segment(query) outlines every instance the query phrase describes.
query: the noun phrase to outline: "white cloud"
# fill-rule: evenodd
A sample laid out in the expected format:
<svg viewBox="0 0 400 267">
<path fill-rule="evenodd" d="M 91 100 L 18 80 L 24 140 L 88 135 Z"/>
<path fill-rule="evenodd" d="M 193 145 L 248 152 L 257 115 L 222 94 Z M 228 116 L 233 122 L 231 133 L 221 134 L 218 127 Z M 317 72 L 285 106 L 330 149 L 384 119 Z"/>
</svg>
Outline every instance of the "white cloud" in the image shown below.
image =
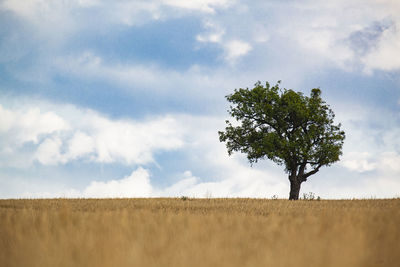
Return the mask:
<svg viewBox="0 0 400 267">
<path fill-rule="evenodd" d="M 271 175 L 271 172 L 265 171 L 252 171 L 249 167 L 238 162 L 234 162 L 240 165 L 240 167 L 234 169 L 243 169 L 239 172 L 235 174 L 229 170 L 229 174 L 218 180 L 214 181 L 201 181 L 201 179 L 194 176 L 188 171 L 185 172 L 182 179 L 173 185 L 162 190 L 158 194 L 162 196 L 176 197 L 183 196 L 196 197 L 200 198 L 205 197 L 249 197 L 268 198 L 274 195 L 279 195 L 284 198 L 288 192 L 288 185 L 278 177 Z"/>
<path fill-rule="evenodd" d="M 83 1 L 65 1 L 43 0 L 27 0 L 22 2 L 17 0 L 5 0 L 0 3 L 0 9 L 10 11 L 26 22 L 25 30 L 29 29 L 34 32 L 31 39 L 38 40 L 42 45 L 47 44 L 54 44 L 56 45 L 63 41 L 79 28 L 78 18 L 74 18 L 75 10 L 78 8 L 83 8 L 84 6 L 80 4 Z"/>
<path fill-rule="evenodd" d="M 398 152 L 393 151 L 389 151 L 381 154 L 381 160 L 380 160 L 382 171 L 396 172 L 400 172 L 400 153 Z"/>
<path fill-rule="evenodd" d="M 234 35 L 234 38 L 230 37 L 231 33 L 226 34 L 226 26 L 222 26 L 222 24 L 227 22 L 219 22 L 214 19 L 208 19 L 203 22 L 203 27 L 205 28 L 205 32 L 201 33 L 196 36 L 196 40 L 201 43 L 207 43 L 216 44 L 221 47 L 224 51 L 224 59 L 229 63 L 233 65 L 238 58 L 247 54 L 252 50 L 251 44 L 242 40 L 238 39 Z M 267 42 L 265 31 L 259 30 L 262 32 L 258 32 L 252 39 L 256 42 Z"/>
<path fill-rule="evenodd" d="M 223 35 L 225 34 L 225 29 L 221 27 L 221 26 L 210 20 L 206 20 L 203 24 L 203 26 L 206 30 L 206 32 L 199 34 L 196 36 L 196 40 L 200 42 L 220 43 L 221 43 Z"/>
<path fill-rule="evenodd" d="M 87 79 L 102 79 L 119 85 L 125 88 L 129 88 L 133 85 L 140 90 L 144 90 L 150 87 L 154 87 L 161 91 L 169 87 L 171 80 L 175 81 L 183 78 L 180 73 L 173 71 L 163 71 L 155 66 L 148 66 L 132 64 L 110 64 L 106 62 L 99 56 L 89 51 L 87 51 L 80 55 L 60 58 L 56 62 L 55 67 L 61 71 Z M 162 84 L 164 86 L 154 86 Z"/>
<path fill-rule="evenodd" d="M 23 197 L 46 197 L 111 198 L 140 197 L 179 197 L 184 196 L 200 198 L 221 197 L 252 197 L 267 198 L 276 195 L 280 195 L 284 199 L 288 193 L 288 185 L 282 181 L 274 181 L 274 179 L 266 178 L 266 174 L 259 172 L 259 175 L 255 175 L 250 172 L 238 174 L 232 177 L 224 177 L 223 179 L 215 181 L 203 181 L 199 178 L 192 175 L 191 171 L 186 171 L 177 178 L 177 182 L 165 188 L 160 188 L 154 187 L 151 183 L 149 171 L 140 167 L 129 175 L 121 179 L 117 179 L 105 181 L 93 181 L 86 187 L 82 190 L 71 188 L 53 192 L 25 192 Z M 248 169 L 248 167 L 243 166 L 243 169 Z"/>
<path fill-rule="evenodd" d="M 316 55 L 320 58 L 324 58 L 329 60 L 335 64 L 343 68 L 347 68 L 348 64 L 354 59 L 354 55 L 352 50 L 342 43 L 338 42 L 338 39 L 344 38 L 344 36 L 340 36 L 336 32 L 329 29 L 317 29 L 303 28 L 305 29 L 296 31 L 295 36 L 297 43 L 301 46 L 306 50 L 307 54 L 312 54 Z"/>
<path fill-rule="evenodd" d="M 190 171 L 186 171 L 183 173 L 183 177 L 179 181 L 172 185 L 164 189 L 161 193 L 162 195 L 167 196 L 176 196 L 174 197 L 183 196 L 188 196 L 188 194 L 187 189 L 192 187 L 196 185 L 199 181 L 198 177 L 194 177 Z"/>
<path fill-rule="evenodd" d="M 154 161 L 153 156 L 153 151 L 160 150 L 171 150 L 179 148 L 183 145 L 182 136 L 179 127 L 174 118 L 166 116 L 165 117 L 140 123 L 129 121 L 112 121 L 98 116 L 91 119 L 93 121 L 92 132 L 95 140 L 97 153 L 96 160 L 102 162 L 106 162 L 121 161 L 130 164 L 134 163 L 139 164 L 146 164 Z"/>
<path fill-rule="evenodd" d="M 350 152 L 345 155 L 345 158 L 343 158 L 341 164 L 345 167 L 352 171 L 360 172 L 371 171 L 376 169 L 377 168 L 377 164 L 371 154 L 372 153 L 364 152 Z"/>
<path fill-rule="evenodd" d="M 46 138 L 38 147 L 33 157 L 35 159 L 39 162 L 44 165 L 56 165 L 60 163 L 64 164 L 70 161 L 85 157 L 89 160 L 96 161 L 96 146 L 94 138 L 78 130 L 78 131 L 74 133 L 73 137 L 67 141 L 64 141 L 65 145 L 59 136 L 51 138 Z M 67 151 L 64 153 L 62 153 L 63 145 L 65 146 Z M 91 157 L 91 152 L 93 154 Z"/>
<path fill-rule="evenodd" d="M 179 197 L 184 196 L 200 198 L 221 197 L 253 197 L 266 198 L 275 195 L 279 195 L 285 198 L 289 190 L 287 184 L 283 182 L 276 182 L 272 179 L 265 179 L 265 173 L 257 177 L 249 173 L 237 175 L 233 177 L 225 177 L 221 180 L 206 182 L 197 177 L 193 176 L 189 170 L 177 177 L 178 181 L 170 186 L 163 188 L 159 188 L 152 186 L 150 172 L 140 166 L 129 175 L 121 179 L 116 179 L 105 181 L 93 181 L 87 186 L 81 190 L 73 188 L 69 188 L 51 192 L 40 191 L 34 192 L 25 192 L 22 197 L 37 197 L 41 198 L 56 197 L 87 198 L 116 198 L 139 197 Z"/>
<path fill-rule="evenodd" d="M 98 0 L 77 0 L 77 4 L 80 6 L 85 7 L 90 7 L 98 5 L 101 2 Z"/>
<path fill-rule="evenodd" d="M 50 111 L 46 112 L 41 111 L 37 106 L 15 111 L 6 109 L 0 103 L 0 135 L 2 135 L 4 139 L 8 140 L 9 145 L 20 145 L 27 142 L 37 143 L 41 135 L 46 135 L 70 129 L 69 128 L 69 124 L 62 118 L 53 112 Z"/>
<path fill-rule="evenodd" d="M 382 35 L 379 41 L 378 46 L 365 56 L 362 60 L 365 65 L 365 71 L 370 73 L 373 69 L 388 71 L 396 70 L 400 69 L 400 32 L 397 27 L 393 27 L 389 30 L 385 30 Z M 400 19 L 398 22 L 400 27 Z"/>
<path fill-rule="evenodd" d="M 27 142 L 34 143 L 31 160 L 37 160 L 40 164 L 50 165 L 61 164 L 81 158 L 89 161 L 109 163 L 118 162 L 125 164 L 145 164 L 154 162 L 153 154 L 157 151 L 165 151 L 177 149 L 183 145 L 182 133 L 177 122 L 170 116 L 165 116 L 144 121 L 121 120 L 111 120 L 90 110 L 80 110 L 73 106 L 56 107 L 50 105 L 52 111 L 42 112 L 36 107 L 22 106 L 15 109 L 6 109 L 0 106 L 1 126 L 0 135 L 4 144 L 3 153 L 18 154 Z M 67 114 L 75 114 L 74 116 L 68 115 L 61 109 L 67 110 Z M 79 117 L 77 121 L 75 116 Z"/>
<path fill-rule="evenodd" d="M 233 40 L 228 42 L 224 45 L 224 46 L 226 53 L 226 59 L 230 62 L 234 62 L 240 57 L 245 55 L 251 51 L 252 47 L 249 43 L 239 40 Z"/>
<path fill-rule="evenodd" d="M 333 62 L 342 68 L 350 70 L 358 70 L 353 67 L 361 63 L 361 68 L 368 72 L 374 69 L 388 71 L 395 70 L 400 68 L 400 63 L 396 55 L 399 48 L 400 33 L 397 29 L 400 24 L 400 5 L 395 1 L 379 1 L 372 0 L 368 1 L 338 1 L 332 2 L 328 5 L 309 2 L 311 7 L 314 12 L 311 19 L 304 16 L 298 20 L 290 32 L 297 32 L 296 38 L 303 46 L 320 54 Z M 385 30 L 385 27 L 380 29 L 373 34 L 367 35 L 352 46 L 349 44 L 348 40 L 352 35 L 370 27 L 375 24 L 385 23 L 391 21 L 391 27 Z M 378 45 L 375 49 L 374 45 L 369 48 L 371 40 L 373 42 L 377 41 Z M 365 53 L 358 54 L 360 48 Z M 301 20 L 308 18 L 310 23 Z"/>
<path fill-rule="evenodd" d="M 34 157 L 42 164 L 47 165 L 55 165 L 59 163 L 60 162 L 64 163 L 65 162 L 65 158 L 60 154 L 60 151 L 62 144 L 61 140 L 58 138 L 47 138 L 38 147 Z"/>
<path fill-rule="evenodd" d="M 94 138 L 90 136 L 85 133 L 78 131 L 74 133 L 74 135 L 69 141 L 67 145 L 68 149 L 67 154 L 69 158 L 74 159 L 90 154 L 95 151 L 95 142 Z"/>
<path fill-rule="evenodd" d="M 352 171 L 359 172 L 374 171 L 378 171 L 381 173 L 395 173 L 400 171 L 400 153 L 395 151 L 391 151 L 387 151 L 375 152 L 374 154 L 367 152 L 354 152 L 346 153 L 341 163 L 345 167 Z"/>
<path fill-rule="evenodd" d="M 193 10 L 197 10 L 209 13 L 213 13 L 215 12 L 215 8 L 225 8 L 231 4 L 232 4 L 232 1 L 224 0 L 163 0 L 163 3 L 170 6 L 186 9 Z"/>
<path fill-rule="evenodd" d="M 5 0 L 0 4 L 0 8 L 11 11 L 20 17 L 32 23 L 42 31 L 54 32 L 58 29 L 62 31 L 67 29 L 72 30 L 77 30 L 83 23 L 93 25 L 94 21 L 87 20 L 80 13 L 86 13 L 90 19 L 91 12 L 95 12 L 103 18 L 100 22 L 97 18 L 95 23 L 103 24 L 104 22 L 113 24 L 140 25 L 152 20 L 157 20 L 164 17 L 171 17 L 182 16 L 182 13 L 175 11 L 194 11 L 204 13 L 214 13 L 216 9 L 226 8 L 232 4 L 232 1 L 222 0 L 155 0 L 151 1 L 143 0 L 129 1 L 119 0 L 115 1 L 89 0 L 75 0 L 65 1 L 43 0 L 26 0 L 23 2 L 16 0 Z M 172 7 L 175 8 L 174 13 L 167 9 Z"/>
<path fill-rule="evenodd" d="M 292 56 L 301 58 L 300 66 L 311 66 L 318 69 L 325 65 L 335 66 L 348 71 L 366 71 L 379 70 L 390 71 L 399 69 L 399 60 L 396 56 L 399 45 L 400 31 L 397 30 L 400 24 L 400 5 L 394 1 L 377 1 L 373 0 L 357 1 L 332 1 L 328 3 L 311 1 L 292 2 L 255 2 L 250 5 L 239 3 L 232 5 L 229 16 L 210 16 L 204 24 L 205 32 L 198 35 L 197 40 L 203 42 L 220 43 L 224 49 L 227 58 L 235 52 L 229 53 L 228 40 L 245 40 L 253 48 L 258 46 L 261 50 L 256 53 L 274 48 L 283 52 L 278 59 L 293 62 Z M 364 35 L 365 38 L 353 44 L 350 39 L 354 34 L 369 28 L 375 24 L 386 23 L 391 22 L 390 30 L 379 29 L 376 34 Z M 223 39 L 216 28 L 209 25 L 218 25 L 218 29 L 223 29 Z M 366 46 L 372 46 L 364 53 L 359 53 Z M 262 9 L 264 16 L 257 16 Z M 374 48 L 374 42 L 378 42 L 378 46 Z M 242 50 L 232 48 L 233 52 Z M 371 44 L 369 38 L 375 38 Z M 378 32 L 384 30 L 382 35 Z"/>
<path fill-rule="evenodd" d="M 52 112 L 46 112 L 42 113 L 39 108 L 31 108 L 25 113 L 19 113 L 15 119 L 15 126 L 18 130 L 17 139 L 20 143 L 31 141 L 37 144 L 39 135 L 44 134 L 48 134 L 65 130 L 69 128 L 69 126 L 67 122 L 56 114 Z"/>
<path fill-rule="evenodd" d="M 253 30 L 252 31 L 252 35 L 251 39 L 252 39 L 257 43 L 266 43 L 270 40 L 271 36 L 269 35 L 268 31 L 265 26 L 266 25 L 257 24 L 259 25 L 255 25 Z"/>
<path fill-rule="evenodd" d="M 224 101 L 224 96 L 239 84 L 244 84 L 243 81 L 247 81 L 253 83 L 260 77 L 259 73 L 236 72 L 232 77 L 232 72 L 224 67 L 218 68 L 210 68 L 197 65 L 194 65 L 183 71 L 164 69 L 152 64 L 122 63 L 110 62 L 104 59 L 100 56 L 90 51 L 86 51 L 81 54 L 65 57 L 61 57 L 56 60 L 53 69 L 76 78 L 87 80 L 95 80 L 105 82 L 129 95 L 135 95 L 139 92 L 147 92 L 151 91 L 159 95 L 166 97 L 173 97 L 182 101 L 200 101 L 201 98 L 203 102 L 212 101 L 214 102 L 219 100 Z M 207 95 L 203 92 L 207 88 Z"/>
<path fill-rule="evenodd" d="M 4 132 L 7 131 L 12 127 L 15 122 L 15 117 L 14 113 L 9 110 L 4 109 L 0 104 L 0 132 Z"/>
<path fill-rule="evenodd" d="M 346 137 L 344 145 L 343 156 L 339 164 L 350 171 L 358 173 L 369 172 L 373 172 L 378 176 L 384 177 L 392 175 L 399 172 L 400 160 L 400 129 L 398 123 L 399 119 L 397 114 L 389 112 L 383 109 L 363 107 L 352 104 L 348 109 L 340 108 L 341 112 L 337 114 L 338 120 L 342 122 L 344 129 L 346 133 Z"/>
<path fill-rule="evenodd" d="M 139 168 L 134 171 L 128 176 L 120 180 L 113 180 L 105 182 L 99 182 L 93 181 L 89 186 L 85 188 L 81 195 L 81 196 L 86 197 L 104 197 L 108 198 L 123 197 L 125 198 L 130 197 L 148 197 L 152 196 L 153 190 L 150 181 L 149 172 L 143 168 Z"/>
</svg>

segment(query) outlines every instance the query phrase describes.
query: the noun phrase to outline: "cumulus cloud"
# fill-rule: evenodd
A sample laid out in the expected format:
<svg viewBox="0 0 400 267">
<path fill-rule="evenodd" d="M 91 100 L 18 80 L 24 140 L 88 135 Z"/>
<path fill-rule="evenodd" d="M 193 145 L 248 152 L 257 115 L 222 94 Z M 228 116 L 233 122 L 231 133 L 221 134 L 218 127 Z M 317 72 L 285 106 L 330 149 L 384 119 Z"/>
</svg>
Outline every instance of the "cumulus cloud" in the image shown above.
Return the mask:
<svg viewBox="0 0 400 267">
<path fill-rule="evenodd" d="M 238 58 L 248 54 L 248 52 L 252 50 L 252 47 L 250 43 L 239 39 L 229 39 L 233 37 L 225 36 L 226 32 L 226 27 L 221 25 L 222 23 L 212 19 L 208 19 L 203 22 L 203 26 L 205 31 L 197 35 L 196 38 L 197 42 L 206 43 L 217 44 L 223 49 L 224 53 L 224 58 L 228 63 L 233 64 Z M 261 36 L 259 31 L 254 39 L 255 42 L 266 42 L 265 36 Z"/>
<path fill-rule="evenodd" d="M 74 133 L 73 137 L 69 140 L 67 145 L 68 149 L 67 153 L 69 158 L 74 159 L 76 159 L 86 155 L 90 155 L 91 153 L 96 151 L 96 147 L 95 138 L 94 138 L 83 132 L 78 131 Z"/>
<path fill-rule="evenodd" d="M 239 40 L 233 40 L 228 42 L 224 45 L 224 46 L 226 50 L 226 59 L 231 62 L 233 62 L 238 58 L 247 54 L 252 48 L 250 44 L 246 42 Z"/>
<path fill-rule="evenodd" d="M 387 71 L 391 71 L 400 69 L 400 57 L 394 55 L 398 55 L 398 51 L 400 51 L 400 32 L 397 27 L 392 27 L 384 31 L 378 43 L 375 48 L 362 59 L 362 60 L 365 65 L 365 71 L 369 73 L 374 69 Z M 398 25 L 400 27 L 400 20 Z"/>
<path fill-rule="evenodd" d="M 38 147 L 34 157 L 41 163 L 45 165 L 53 165 L 57 164 L 61 162 L 65 163 L 67 159 L 60 154 L 60 150 L 62 143 L 62 141 L 58 138 L 47 138 Z"/>
<path fill-rule="evenodd" d="M 352 171 L 360 172 L 371 171 L 376 169 L 377 168 L 377 164 L 375 160 L 376 155 L 372 156 L 371 153 L 367 152 L 349 152 L 351 153 L 346 153 L 345 157 L 342 162 L 342 165 Z"/>
<path fill-rule="evenodd" d="M 221 26 L 210 20 L 206 20 L 203 24 L 203 28 L 204 27 L 206 31 L 196 36 L 196 40 L 200 42 L 203 42 L 208 43 L 206 42 L 215 43 L 220 43 L 222 42 L 222 38 L 225 33 L 225 29 L 221 27 Z"/>
<path fill-rule="evenodd" d="M 92 121 L 91 129 L 88 129 L 94 137 L 94 141 L 96 144 L 96 160 L 102 162 L 122 161 L 128 164 L 136 163 L 143 164 L 153 162 L 153 152 L 159 150 L 172 150 L 183 146 L 182 136 L 179 127 L 174 118 L 167 116 L 161 118 L 143 122 L 123 121 L 112 121 L 99 116 L 88 117 L 88 122 Z"/>
<path fill-rule="evenodd" d="M 133 171 L 130 175 L 119 180 L 113 180 L 105 182 L 98 182 L 94 181 L 87 187 L 84 190 L 81 194 L 81 196 L 86 197 L 100 197 L 113 198 L 117 197 L 121 198 L 134 197 L 151 197 L 153 193 L 153 189 L 150 183 L 150 179 L 148 171 L 142 168 L 138 168 L 137 170 Z"/>
<path fill-rule="evenodd" d="M 306 48 L 319 54 L 343 69 L 354 71 L 360 69 L 371 72 L 372 69 L 389 71 L 399 69 L 399 65 L 397 57 L 393 57 L 398 46 L 398 41 L 400 37 L 400 32 L 396 30 L 400 24 L 400 15 L 399 17 L 400 6 L 394 1 L 389 1 L 377 2 L 372 0 L 370 1 L 358 1 L 354 2 L 342 1 L 334 1 L 328 5 L 311 3 L 312 5 L 311 10 L 316 11 L 308 22 L 301 21 L 296 20 L 296 24 L 290 32 L 297 31 L 294 35 L 301 45 Z M 302 19 L 308 19 L 303 16 Z"/>
<path fill-rule="evenodd" d="M 270 172 L 253 172 L 246 166 L 242 164 L 241 168 L 247 171 L 237 173 L 230 176 L 226 176 L 219 180 L 213 181 L 203 181 L 199 178 L 192 175 L 191 171 L 186 171 L 180 181 L 158 192 L 159 195 L 163 196 L 174 197 L 185 196 L 201 198 L 204 197 L 216 197 L 220 198 L 231 197 L 246 197 L 250 196 L 260 198 L 268 198 L 274 195 L 279 195 L 283 197 L 288 193 L 288 186 L 285 182 Z"/>
<path fill-rule="evenodd" d="M 384 173 L 396 173 L 400 171 L 400 155 L 399 151 L 392 151 L 383 151 L 373 154 L 369 152 L 351 152 L 346 154 L 341 164 L 346 168 L 352 171 L 358 172 L 377 171 Z"/>
<path fill-rule="evenodd" d="M 396 113 L 391 113 L 379 108 L 371 109 L 354 105 L 345 113 L 343 109 L 338 115 L 346 132 L 346 138 L 344 146 L 344 153 L 342 159 L 339 164 L 350 171 L 357 173 L 371 172 L 378 177 L 389 177 L 394 174 L 399 172 L 400 160 L 400 136 L 399 119 Z M 383 119 L 381 114 L 385 114 Z"/>
<path fill-rule="evenodd" d="M 140 167 L 129 175 L 120 179 L 116 179 L 105 181 L 93 181 L 81 191 L 75 188 L 64 189 L 60 191 L 50 192 L 25 192 L 23 197 L 60 197 L 83 198 L 119 198 L 142 197 L 179 197 L 184 196 L 200 198 L 223 197 L 250 197 L 266 198 L 275 195 L 286 196 L 288 189 L 288 185 L 283 182 L 277 182 L 272 179 L 265 179 L 265 173 L 261 176 L 255 176 L 250 173 L 243 173 L 230 177 L 224 177 L 223 179 L 215 181 L 205 181 L 192 175 L 191 171 L 186 171 L 176 177 L 178 181 L 171 185 L 164 188 L 158 188 L 152 185 L 150 171 Z"/>
<path fill-rule="evenodd" d="M 170 6 L 182 8 L 186 9 L 197 10 L 209 13 L 213 13 L 215 12 L 215 8 L 224 8 L 230 5 L 232 1 L 224 0 L 164 0 L 163 3 Z"/>
<path fill-rule="evenodd" d="M 29 142 L 38 143 L 40 136 L 67 130 L 70 128 L 68 122 L 53 112 L 49 111 L 42 111 L 37 107 L 30 107 L 25 109 L 13 111 L 6 108 L 0 105 L 0 134 L 3 140 L 7 140 L 8 145 L 21 145 L 24 143 Z"/>
<path fill-rule="evenodd" d="M 64 164 L 70 161 L 76 160 L 80 158 L 86 158 L 92 161 L 98 161 L 96 154 L 97 150 L 94 138 L 78 130 L 78 131 L 74 133 L 72 137 L 66 141 L 61 139 L 61 136 L 48 137 L 38 146 L 33 158 L 43 165 L 51 165 Z M 63 152 L 64 149 L 67 152 Z"/>
<path fill-rule="evenodd" d="M 57 111 L 51 111 L 41 112 L 39 108 L 21 107 L 14 109 L 6 109 L 0 105 L 1 121 L 1 127 L 0 134 L 3 140 L 7 141 L 4 146 L 8 145 L 7 153 L 18 153 L 19 149 L 31 141 L 34 148 L 31 161 L 35 160 L 44 165 L 52 165 L 63 164 L 81 158 L 89 161 L 106 163 L 117 162 L 124 164 L 145 164 L 154 162 L 153 154 L 157 151 L 164 151 L 176 149 L 183 145 L 182 134 L 175 119 L 169 116 L 165 116 L 144 121 L 122 120 L 111 120 L 90 110 L 81 110 L 72 106 L 67 107 L 71 112 L 67 112 L 79 117 L 78 121 L 72 117 L 57 115 Z"/>
</svg>

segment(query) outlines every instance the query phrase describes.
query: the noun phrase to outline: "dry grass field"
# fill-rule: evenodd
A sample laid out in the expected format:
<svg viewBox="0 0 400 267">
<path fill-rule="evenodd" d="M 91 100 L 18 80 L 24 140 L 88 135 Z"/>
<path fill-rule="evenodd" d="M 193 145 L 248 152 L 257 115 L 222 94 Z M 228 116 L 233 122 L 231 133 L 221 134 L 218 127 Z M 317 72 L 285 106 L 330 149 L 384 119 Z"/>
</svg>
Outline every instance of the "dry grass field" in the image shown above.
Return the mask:
<svg viewBox="0 0 400 267">
<path fill-rule="evenodd" d="M 343 200 L 299 201 L 248 199 L 87 199 L 52 199 L 48 200 L 0 200 L 0 266 L 147 266 L 242 266 L 363 266 L 400 266 L 400 199 L 386 200 Z"/>
</svg>

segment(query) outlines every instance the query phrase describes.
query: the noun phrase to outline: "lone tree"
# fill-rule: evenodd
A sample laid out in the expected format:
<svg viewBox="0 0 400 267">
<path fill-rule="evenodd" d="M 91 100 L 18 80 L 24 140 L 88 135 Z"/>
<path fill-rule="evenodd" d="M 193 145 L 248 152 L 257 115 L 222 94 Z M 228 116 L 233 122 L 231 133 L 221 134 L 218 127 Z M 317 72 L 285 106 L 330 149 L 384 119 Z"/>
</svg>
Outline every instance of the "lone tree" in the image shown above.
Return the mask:
<svg viewBox="0 0 400 267">
<path fill-rule="evenodd" d="M 310 97 L 305 96 L 300 92 L 279 88 L 280 80 L 276 85 L 271 87 L 267 81 L 264 87 L 260 82 L 256 83 L 253 89 L 235 89 L 234 93 L 226 96 L 227 100 L 232 104 L 228 112 L 237 121 L 233 123 L 227 120 L 225 132 L 219 131 L 219 138 L 221 142 L 225 142 L 230 156 L 235 150 L 246 154 L 250 163 L 256 162 L 260 159 L 268 158 L 280 165 L 284 165 L 290 182 L 289 200 L 298 200 L 301 183 L 307 181 L 308 177 L 318 172 L 322 166 L 328 166 L 337 161 L 342 153 L 342 148 L 346 133 L 340 129 L 340 124 L 334 125 L 334 113 L 321 98 L 321 90 L 317 88 L 311 90 Z"/>
</svg>

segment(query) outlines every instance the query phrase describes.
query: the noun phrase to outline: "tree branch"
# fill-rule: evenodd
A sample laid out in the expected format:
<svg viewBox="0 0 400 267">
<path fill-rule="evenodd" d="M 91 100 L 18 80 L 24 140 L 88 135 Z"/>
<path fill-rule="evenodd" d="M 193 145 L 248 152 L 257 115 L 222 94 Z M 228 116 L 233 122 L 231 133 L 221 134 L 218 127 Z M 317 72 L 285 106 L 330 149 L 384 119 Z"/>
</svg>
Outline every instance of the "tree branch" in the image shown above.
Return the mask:
<svg viewBox="0 0 400 267">
<path fill-rule="evenodd" d="M 243 118 L 247 119 L 253 122 L 255 122 L 257 123 L 256 127 L 259 127 L 263 125 L 266 125 L 270 127 L 277 132 L 280 137 L 281 135 L 281 134 L 277 125 L 273 123 L 263 119 L 257 118 L 255 116 L 251 116 L 246 114 L 242 114 Z"/>
<path fill-rule="evenodd" d="M 311 171 L 307 173 L 302 175 L 302 177 L 300 177 L 303 182 L 307 180 L 308 177 L 318 172 L 320 167 L 323 165 L 320 165 L 322 164 L 318 165 L 318 167 Z"/>
<path fill-rule="evenodd" d="M 303 162 L 300 166 L 298 174 L 299 177 L 302 177 L 304 174 L 305 169 L 307 162 Z"/>
</svg>

